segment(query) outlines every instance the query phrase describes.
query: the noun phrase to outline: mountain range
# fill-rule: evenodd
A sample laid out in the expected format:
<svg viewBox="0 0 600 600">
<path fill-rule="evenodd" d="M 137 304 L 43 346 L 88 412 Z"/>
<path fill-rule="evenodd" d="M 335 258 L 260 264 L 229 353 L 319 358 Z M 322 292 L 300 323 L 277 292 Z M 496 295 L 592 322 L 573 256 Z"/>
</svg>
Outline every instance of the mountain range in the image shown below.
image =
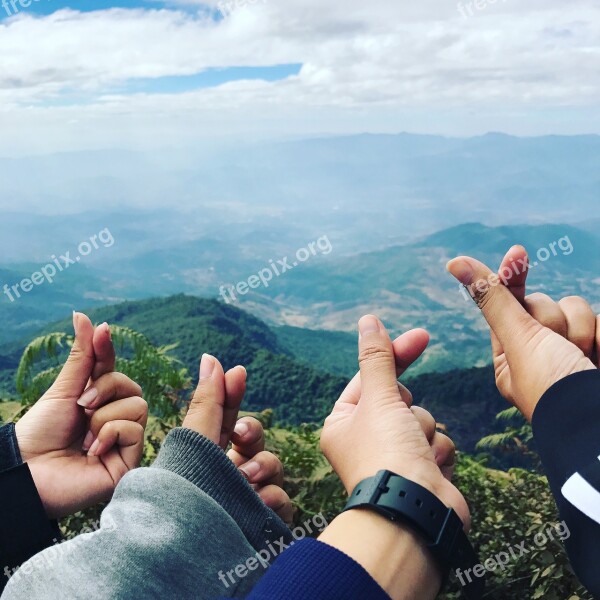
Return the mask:
<svg viewBox="0 0 600 600">
<path fill-rule="evenodd" d="M 253 254 L 212 238 L 181 242 L 178 246 L 125 256 L 113 263 L 81 262 L 58 276 L 52 285 L 45 283 L 13 302 L 0 295 L 0 309 L 4 324 L 0 336 L 0 344 L 27 338 L 50 322 L 75 309 L 79 310 L 178 292 L 214 298 L 242 309 L 269 323 L 282 345 L 301 360 L 313 361 L 312 348 L 318 345 L 330 356 L 338 373 L 348 376 L 353 372 L 355 357 L 350 340 L 354 338 L 356 323 L 362 314 L 377 313 L 395 335 L 413 327 L 426 327 L 432 335 L 432 350 L 417 369 L 417 373 L 483 366 L 490 361 L 485 323 L 464 291 L 445 271 L 445 262 L 461 253 L 471 255 L 497 267 L 505 251 L 515 243 L 522 243 L 529 249 L 533 266 L 529 280 L 529 291 L 541 291 L 557 297 L 575 294 L 584 295 L 600 312 L 600 235 L 591 220 L 585 228 L 568 225 L 522 225 L 491 227 L 476 223 L 468 223 L 443 230 L 409 243 L 352 255 L 338 254 L 333 243 L 329 254 L 318 253 L 299 265 L 244 295 L 236 294 L 236 300 L 219 295 L 220 285 L 246 281 L 270 264 L 268 255 Z M 34 262 L 0 269 L 1 281 L 18 282 L 40 267 Z M 293 255 L 280 240 L 272 242 L 281 257 Z M 97 249 L 97 254 L 115 252 L 115 247 Z M 250 241 L 243 238 L 242 242 L 250 248 Z"/>
</svg>

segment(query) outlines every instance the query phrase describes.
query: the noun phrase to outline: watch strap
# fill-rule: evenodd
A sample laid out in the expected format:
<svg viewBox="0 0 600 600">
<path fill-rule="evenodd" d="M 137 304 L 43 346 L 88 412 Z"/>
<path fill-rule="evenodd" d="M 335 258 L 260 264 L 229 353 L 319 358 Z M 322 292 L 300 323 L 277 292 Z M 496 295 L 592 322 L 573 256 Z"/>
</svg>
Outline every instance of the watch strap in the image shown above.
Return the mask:
<svg viewBox="0 0 600 600">
<path fill-rule="evenodd" d="M 484 578 L 468 575 L 479 562 L 479 558 L 463 530 L 463 523 L 454 510 L 446 506 L 432 493 L 421 485 L 388 471 L 379 471 L 376 475 L 360 482 L 353 491 L 344 510 L 359 508 L 368 508 L 377 512 L 392 521 L 398 521 L 409 525 L 422 535 L 429 550 L 444 569 L 446 574 L 449 569 L 468 574 L 467 581 L 462 578 L 464 596 L 469 600 L 477 600 L 482 597 L 485 587 Z"/>
</svg>

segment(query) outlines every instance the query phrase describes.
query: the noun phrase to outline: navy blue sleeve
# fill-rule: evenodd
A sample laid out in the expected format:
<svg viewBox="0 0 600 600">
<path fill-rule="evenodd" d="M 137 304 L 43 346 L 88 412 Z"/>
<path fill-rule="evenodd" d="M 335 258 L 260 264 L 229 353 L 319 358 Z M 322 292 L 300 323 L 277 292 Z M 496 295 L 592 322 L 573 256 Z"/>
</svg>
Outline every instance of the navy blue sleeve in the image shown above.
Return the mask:
<svg viewBox="0 0 600 600">
<path fill-rule="evenodd" d="M 10 423 L 0 427 L 0 472 L 4 471 L 22 464 L 22 460 L 17 442 L 14 423 Z"/>
<path fill-rule="evenodd" d="M 560 381 L 547 391 L 536 407 L 532 420 L 533 432 L 540 456 L 561 516 L 567 526 L 569 537 L 564 541 L 573 568 L 582 583 L 596 598 L 600 598 L 600 500 L 600 370 L 588 370 L 570 376 Z"/>
<path fill-rule="evenodd" d="M 27 464 L 22 462 L 13 423 L 0 427 L 0 592 L 3 590 L 14 569 L 42 550 L 52 545 L 62 538 L 57 522 L 48 519 Z"/>
<path fill-rule="evenodd" d="M 342 552 L 324 543 L 309 538 L 298 542 L 281 554 L 245 600 L 340 600 L 390 600 L 388 595 L 361 565 Z"/>
</svg>

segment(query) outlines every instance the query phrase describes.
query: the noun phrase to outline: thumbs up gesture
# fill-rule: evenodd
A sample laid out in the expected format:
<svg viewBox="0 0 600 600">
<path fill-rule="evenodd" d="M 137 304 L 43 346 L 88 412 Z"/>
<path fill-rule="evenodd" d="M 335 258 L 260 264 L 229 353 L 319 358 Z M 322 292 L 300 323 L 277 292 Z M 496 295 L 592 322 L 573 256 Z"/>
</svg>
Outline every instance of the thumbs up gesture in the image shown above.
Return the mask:
<svg viewBox="0 0 600 600">
<path fill-rule="evenodd" d="M 491 330 L 493 357 L 497 385 L 502 395 L 516 406 L 527 420 L 531 421 L 536 405 L 544 394 L 551 386 L 569 375 L 586 370 L 597 369 L 592 360 L 594 356 L 594 337 L 596 319 L 590 308 L 580 299 L 566 299 L 561 306 L 552 302 L 549 298 L 540 294 L 525 297 L 527 268 L 515 268 L 515 265 L 527 265 L 527 254 L 522 246 L 514 246 L 504 258 L 499 275 L 494 273 L 484 264 L 470 257 L 459 257 L 449 262 L 447 267 L 450 273 L 465 286 L 481 310 Z M 576 332 L 583 327 L 582 336 Z"/>
<path fill-rule="evenodd" d="M 49 518 L 58 518 L 110 498 L 118 482 L 130 470 L 139 465 L 143 450 L 144 433 L 148 412 L 147 403 L 142 399 L 140 386 L 121 373 L 114 373 L 115 355 L 108 325 L 104 323 L 95 329 L 87 316 L 80 313 L 74 313 L 75 340 L 69 357 L 53 385 L 15 426 L 17 440 L 23 461 L 27 462 Z"/>
<path fill-rule="evenodd" d="M 197 432 L 210 440 L 224 451 L 232 444 L 226 455 L 241 472 L 264 503 L 276 513 L 287 524 L 291 523 L 293 510 L 291 500 L 283 488 L 284 480 L 283 465 L 276 455 L 265 450 L 265 435 L 261 423 L 253 417 L 244 417 L 238 420 L 238 412 L 246 390 L 246 371 L 244 367 L 237 366 L 225 372 L 219 360 L 212 355 L 204 354 L 201 360 L 199 372 L 199 382 L 190 404 L 187 414 L 183 422 L 183 427 Z"/>
</svg>

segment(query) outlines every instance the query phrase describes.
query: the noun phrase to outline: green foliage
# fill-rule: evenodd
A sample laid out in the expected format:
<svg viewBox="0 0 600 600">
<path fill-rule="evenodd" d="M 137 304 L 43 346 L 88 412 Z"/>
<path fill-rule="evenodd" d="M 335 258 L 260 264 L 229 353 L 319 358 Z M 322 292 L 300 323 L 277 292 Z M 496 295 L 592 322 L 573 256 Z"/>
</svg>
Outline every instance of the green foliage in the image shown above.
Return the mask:
<svg viewBox="0 0 600 600">
<path fill-rule="evenodd" d="M 480 450 L 499 450 L 508 453 L 515 453 L 524 457 L 528 464 L 537 469 L 541 468 L 541 464 L 538 456 L 533 448 L 534 442 L 532 427 L 524 418 L 516 407 L 510 407 L 497 414 L 496 419 L 499 423 L 506 422 L 505 432 L 488 435 L 481 439 L 475 447 Z"/>
<path fill-rule="evenodd" d="M 185 368 L 169 352 L 175 349 L 176 345 L 156 347 L 142 334 L 126 327 L 112 325 L 111 332 L 117 353 L 116 370 L 127 375 L 142 386 L 145 398 L 154 414 L 163 418 L 173 418 L 179 413 L 181 404 L 179 394 L 190 387 L 190 379 Z M 62 363 L 73 343 L 73 337 L 63 332 L 54 332 L 37 338 L 26 347 L 18 367 L 16 379 L 17 387 L 24 405 L 31 405 L 40 398 L 51 385 L 60 371 Z M 41 368 L 36 374 L 36 367 Z"/>
<path fill-rule="evenodd" d="M 117 353 L 116 370 L 125 374 L 140 384 L 143 390 L 144 397 L 148 403 L 152 413 L 161 418 L 174 418 L 179 412 L 181 403 L 179 393 L 191 387 L 191 382 L 186 369 L 177 359 L 168 354 L 177 347 L 176 343 L 155 348 L 144 335 L 129 328 L 121 326 L 111 326 L 111 332 Z"/>
<path fill-rule="evenodd" d="M 73 336 L 60 332 L 54 332 L 34 339 L 25 349 L 18 367 L 16 377 L 17 392 L 21 395 L 23 404 L 32 404 L 48 389 L 56 377 L 60 369 L 59 358 L 63 351 L 71 347 L 73 343 Z M 34 375 L 34 367 L 39 361 L 47 365 L 49 361 L 55 363 Z"/>
<path fill-rule="evenodd" d="M 592 599 L 576 580 L 558 535 L 554 534 L 555 539 L 543 541 L 541 534 L 554 527 L 560 521 L 545 477 L 520 469 L 511 469 L 508 473 L 488 469 L 471 458 L 462 456 L 459 462 L 455 483 L 465 496 L 472 512 L 473 528 L 470 536 L 478 550 L 482 562 L 514 547 L 517 559 L 511 560 L 504 570 L 498 569 L 487 573 L 487 598 L 501 600 L 515 600 L 543 598 L 553 600 L 563 600 L 569 598 Z M 445 596 L 446 600 L 460 599 L 460 584 L 455 581 Z M 520 551 L 515 547 L 523 541 L 530 552 L 525 556 L 519 557 Z"/>
</svg>

